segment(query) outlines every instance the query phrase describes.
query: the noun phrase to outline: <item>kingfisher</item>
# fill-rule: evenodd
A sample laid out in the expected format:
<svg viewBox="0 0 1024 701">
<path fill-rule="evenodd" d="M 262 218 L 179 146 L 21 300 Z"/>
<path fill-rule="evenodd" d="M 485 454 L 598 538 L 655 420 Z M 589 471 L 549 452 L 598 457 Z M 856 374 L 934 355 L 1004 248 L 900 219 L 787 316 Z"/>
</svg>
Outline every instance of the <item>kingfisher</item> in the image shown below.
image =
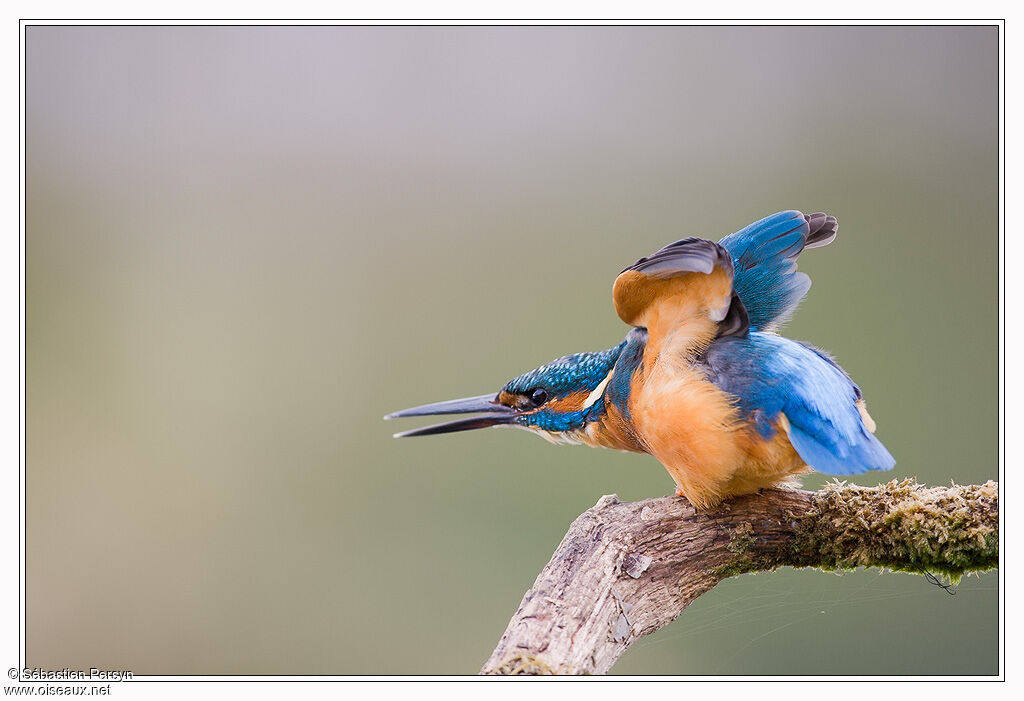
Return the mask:
<svg viewBox="0 0 1024 701">
<path fill-rule="evenodd" d="M 860 388 L 826 351 L 778 335 L 779 326 L 790 318 L 812 284 L 808 275 L 797 271 L 797 258 L 804 250 L 828 245 L 837 237 L 838 223 L 832 215 L 786 210 L 769 216 L 717 241 L 691 237 L 678 240 L 622 270 L 613 283 L 613 304 L 620 319 L 632 328 L 621 343 L 607 350 L 567 355 L 509 380 L 497 393 L 427 404 L 389 414 L 386 419 L 415 416 L 469 414 L 473 416 L 394 434 L 398 437 L 434 435 L 490 427 L 510 426 L 527 429 L 557 443 L 581 444 L 652 455 L 664 466 L 675 483 L 676 494 L 705 510 L 729 497 L 757 492 L 769 486 L 795 485 L 799 476 L 812 470 L 835 476 L 891 469 L 896 461 L 874 434 L 875 429 Z"/>
</svg>

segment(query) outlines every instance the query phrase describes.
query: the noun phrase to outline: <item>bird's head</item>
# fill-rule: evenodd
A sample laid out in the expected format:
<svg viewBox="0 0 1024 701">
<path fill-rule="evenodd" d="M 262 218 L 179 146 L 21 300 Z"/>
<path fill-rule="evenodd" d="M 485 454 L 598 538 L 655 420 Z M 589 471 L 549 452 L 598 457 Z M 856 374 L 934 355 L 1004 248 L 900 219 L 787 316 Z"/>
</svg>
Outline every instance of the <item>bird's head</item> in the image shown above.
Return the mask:
<svg viewBox="0 0 1024 701">
<path fill-rule="evenodd" d="M 562 357 L 510 380 L 497 393 L 424 405 L 388 414 L 385 419 L 418 416 L 460 414 L 471 414 L 475 416 L 398 433 L 396 437 L 420 436 L 454 432 L 494 426 L 513 426 L 533 430 L 549 438 L 564 436 L 600 416 L 604 409 L 602 397 L 624 343 L 602 352 L 579 353 Z"/>
</svg>

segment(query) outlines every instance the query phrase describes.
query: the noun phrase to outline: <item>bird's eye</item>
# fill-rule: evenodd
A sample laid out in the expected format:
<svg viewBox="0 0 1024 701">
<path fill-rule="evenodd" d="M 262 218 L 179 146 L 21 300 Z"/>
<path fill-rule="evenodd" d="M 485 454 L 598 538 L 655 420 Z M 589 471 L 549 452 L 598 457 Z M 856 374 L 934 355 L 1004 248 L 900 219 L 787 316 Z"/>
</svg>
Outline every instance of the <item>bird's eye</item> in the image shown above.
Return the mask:
<svg viewBox="0 0 1024 701">
<path fill-rule="evenodd" d="M 548 399 L 548 394 L 546 390 L 542 388 L 537 388 L 531 391 L 530 396 L 531 401 L 535 406 L 539 406 L 545 403 Z"/>
</svg>

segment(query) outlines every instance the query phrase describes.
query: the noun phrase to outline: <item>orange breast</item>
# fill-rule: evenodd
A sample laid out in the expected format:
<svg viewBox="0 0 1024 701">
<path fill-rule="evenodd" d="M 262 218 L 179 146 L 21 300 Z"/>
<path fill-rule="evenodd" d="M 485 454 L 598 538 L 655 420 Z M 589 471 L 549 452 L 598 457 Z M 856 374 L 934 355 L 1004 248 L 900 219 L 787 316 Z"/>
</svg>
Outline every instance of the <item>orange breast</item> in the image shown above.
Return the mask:
<svg viewBox="0 0 1024 701">
<path fill-rule="evenodd" d="M 655 361 L 652 371 L 635 384 L 630 408 L 638 437 L 648 452 L 661 462 L 675 481 L 678 491 L 699 508 L 708 508 L 728 497 L 752 492 L 777 483 L 807 469 L 790 444 L 783 426 L 785 416 L 780 416 L 780 430 L 768 441 L 744 420 L 731 397 L 707 380 L 701 372 L 682 359 L 676 360 L 662 356 Z"/>
</svg>

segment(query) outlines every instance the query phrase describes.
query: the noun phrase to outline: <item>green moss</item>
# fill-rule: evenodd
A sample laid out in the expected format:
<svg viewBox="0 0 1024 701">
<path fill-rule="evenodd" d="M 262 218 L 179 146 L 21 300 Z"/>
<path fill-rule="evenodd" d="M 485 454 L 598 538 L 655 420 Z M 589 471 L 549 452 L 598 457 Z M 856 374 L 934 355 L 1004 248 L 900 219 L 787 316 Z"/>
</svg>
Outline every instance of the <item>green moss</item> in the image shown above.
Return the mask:
<svg viewBox="0 0 1024 701">
<path fill-rule="evenodd" d="M 998 565 L 998 534 L 992 525 L 998 497 L 997 485 L 992 482 L 970 489 L 963 488 L 927 489 L 909 479 L 869 489 L 832 482 L 818 493 L 813 510 L 798 523 L 797 536 L 792 545 L 791 554 L 796 563 L 827 570 L 850 569 L 860 566 L 878 566 L 900 571 L 943 574 L 955 582 L 966 572 L 993 569 Z"/>
<path fill-rule="evenodd" d="M 745 522 L 738 525 L 731 534 L 727 550 L 735 556 L 729 562 L 711 570 L 712 574 L 719 578 L 724 578 L 762 569 L 751 552 L 755 544 L 754 531 L 751 523 Z"/>
<path fill-rule="evenodd" d="M 730 537 L 730 541 L 727 549 L 731 552 L 738 555 L 745 553 L 751 549 L 755 542 L 753 535 L 753 527 L 748 521 L 740 524 L 735 528 Z"/>
<path fill-rule="evenodd" d="M 998 504 L 998 485 L 993 482 L 974 487 L 926 488 L 910 479 L 868 488 L 837 482 L 829 484 L 816 494 L 811 511 L 797 518 L 794 537 L 788 548 L 780 552 L 756 552 L 753 525 L 743 522 L 732 532 L 727 549 L 734 557 L 709 572 L 716 577 L 723 578 L 754 571 L 768 571 L 781 566 L 812 567 L 826 571 L 847 570 L 863 566 L 924 574 L 929 573 L 945 576 L 955 585 L 965 573 L 995 569 L 998 565 L 998 532 L 996 528 Z"/>
</svg>

